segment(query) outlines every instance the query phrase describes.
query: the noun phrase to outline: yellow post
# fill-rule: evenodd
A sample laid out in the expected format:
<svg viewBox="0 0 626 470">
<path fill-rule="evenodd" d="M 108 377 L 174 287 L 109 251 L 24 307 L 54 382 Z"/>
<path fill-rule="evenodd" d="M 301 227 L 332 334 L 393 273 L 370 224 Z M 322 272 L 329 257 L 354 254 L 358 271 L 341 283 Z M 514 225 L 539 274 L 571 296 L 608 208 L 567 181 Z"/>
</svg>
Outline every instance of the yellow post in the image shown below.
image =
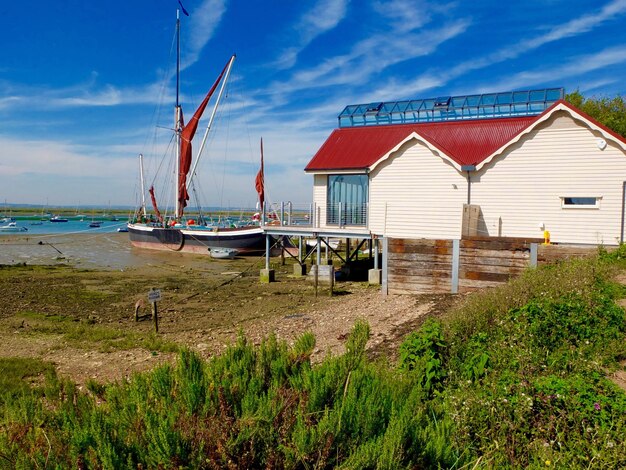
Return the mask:
<svg viewBox="0 0 626 470">
<path fill-rule="evenodd" d="M 544 245 L 549 245 L 550 243 L 550 232 L 546 230 L 544 232 Z"/>
</svg>

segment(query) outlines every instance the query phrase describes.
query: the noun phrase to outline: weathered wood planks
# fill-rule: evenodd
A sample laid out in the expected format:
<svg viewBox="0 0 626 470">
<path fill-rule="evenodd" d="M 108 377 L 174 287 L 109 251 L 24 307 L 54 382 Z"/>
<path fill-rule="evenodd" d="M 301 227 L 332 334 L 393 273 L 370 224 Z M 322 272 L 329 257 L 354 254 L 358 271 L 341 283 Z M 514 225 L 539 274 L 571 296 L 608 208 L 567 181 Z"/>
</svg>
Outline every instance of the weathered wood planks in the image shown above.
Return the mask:
<svg viewBox="0 0 626 470">
<path fill-rule="evenodd" d="M 527 238 L 467 237 L 460 239 L 458 258 L 458 288 L 460 292 L 496 286 L 520 274 L 529 267 L 531 256 L 531 244 L 537 244 L 537 263 L 544 264 L 567 258 L 588 256 L 598 252 L 596 247 L 577 247 L 553 245 L 541 245 L 542 239 Z M 451 292 L 453 277 L 453 259 L 454 253 L 452 240 L 415 239 L 388 239 L 388 293 L 430 293 Z"/>
</svg>

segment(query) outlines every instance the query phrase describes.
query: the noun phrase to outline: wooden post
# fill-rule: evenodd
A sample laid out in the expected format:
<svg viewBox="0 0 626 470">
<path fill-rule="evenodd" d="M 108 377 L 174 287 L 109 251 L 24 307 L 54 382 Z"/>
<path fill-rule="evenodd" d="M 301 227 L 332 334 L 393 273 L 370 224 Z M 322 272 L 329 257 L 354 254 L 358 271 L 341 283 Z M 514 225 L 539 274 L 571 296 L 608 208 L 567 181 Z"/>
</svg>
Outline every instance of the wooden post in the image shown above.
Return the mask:
<svg viewBox="0 0 626 470">
<path fill-rule="evenodd" d="M 315 295 L 317 298 L 318 292 L 319 271 L 320 267 L 321 261 L 321 256 L 320 237 L 318 236 L 317 235 L 316 240 L 317 244 L 316 249 L 317 250 L 316 255 L 316 266 L 314 278 L 315 291 Z"/>
<path fill-rule="evenodd" d="M 383 296 L 388 296 L 388 261 L 389 245 L 387 237 L 383 237 L 382 240 L 382 285 L 381 292 Z"/>
<path fill-rule="evenodd" d="M 372 240 L 372 241 L 374 245 L 374 269 L 378 269 L 379 267 L 379 262 L 378 257 L 379 259 L 379 253 L 378 240 L 376 239 L 374 240 Z"/>
<path fill-rule="evenodd" d="M 158 311 L 157 302 L 153 302 L 152 305 L 152 316 L 154 324 L 155 332 L 156 333 L 158 333 Z"/>
<path fill-rule="evenodd" d="M 329 296 L 332 297 L 333 295 L 334 281 L 335 281 L 334 277 L 335 272 L 334 271 L 334 266 L 330 265 L 329 268 L 329 277 L 330 275 L 329 282 Z"/>
<path fill-rule="evenodd" d="M 538 247 L 537 243 L 531 243 L 530 246 L 530 254 L 529 265 L 532 267 L 537 267 L 538 255 Z"/>
<path fill-rule="evenodd" d="M 280 242 L 281 250 L 280 252 L 281 266 L 285 266 L 285 236 L 281 236 Z"/>
<path fill-rule="evenodd" d="M 160 299 L 161 301 L 161 291 L 156 289 L 157 288 L 152 288 L 148 294 L 148 298 L 151 304 L 152 308 L 152 318 L 154 323 L 155 331 L 158 334 L 158 308 L 157 304 Z"/>
<path fill-rule="evenodd" d="M 460 240 L 454 238 L 453 243 L 452 268 L 451 277 L 451 293 L 455 294 L 458 293 L 459 285 L 459 278 L 460 256 Z"/>
</svg>

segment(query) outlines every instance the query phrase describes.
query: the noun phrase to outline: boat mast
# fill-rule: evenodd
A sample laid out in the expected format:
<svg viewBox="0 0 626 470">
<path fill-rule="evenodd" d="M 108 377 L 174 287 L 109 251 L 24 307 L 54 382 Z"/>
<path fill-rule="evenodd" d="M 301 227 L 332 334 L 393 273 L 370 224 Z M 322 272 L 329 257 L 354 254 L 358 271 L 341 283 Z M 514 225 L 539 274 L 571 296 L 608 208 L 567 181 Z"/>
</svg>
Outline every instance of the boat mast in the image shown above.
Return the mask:
<svg viewBox="0 0 626 470">
<path fill-rule="evenodd" d="M 228 64 L 227 68 L 226 73 L 222 81 L 221 87 L 219 92 L 208 123 L 199 149 L 192 168 L 189 174 L 189 180 L 187 184 L 187 188 L 189 189 L 194 177 L 195 171 L 197 166 L 208 136 L 209 132 L 213 122 L 225 88 L 229 78 L 233 64 L 236 58 L 234 53 Z"/>
<path fill-rule="evenodd" d="M 139 154 L 140 170 L 140 176 L 141 196 L 141 200 L 143 216 L 147 218 L 147 214 L 145 198 L 145 186 L 144 175 L 143 158 L 143 154 Z"/>
<path fill-rule="evenodd" d="M 175 115 L 176 152 L 175 175 L 175 217 L 177 220 L 180 216 L 180 206 L 178 198 L 179 190 L 180 155 L 180 145 L 182 128 L 181 123 L 181 110 L 179 100 L 179 88 L 180 66 L 180 11 L 177 9 L 176 34 L 176 92 Z"/>
</svg>

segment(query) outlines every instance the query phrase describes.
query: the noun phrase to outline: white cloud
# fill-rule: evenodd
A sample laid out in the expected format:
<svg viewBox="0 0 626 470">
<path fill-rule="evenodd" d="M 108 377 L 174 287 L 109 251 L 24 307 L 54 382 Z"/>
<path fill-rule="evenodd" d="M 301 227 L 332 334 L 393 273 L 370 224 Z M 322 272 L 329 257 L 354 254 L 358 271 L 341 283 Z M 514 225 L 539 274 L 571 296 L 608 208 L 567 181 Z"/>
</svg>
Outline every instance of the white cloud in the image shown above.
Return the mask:
<svg viewBox="0 0 626 470">
<path fill-rule="evenodd" d="M 467 19 L 459 19 L 438 28 L 410 33 L 405 31 L 401 34 L 395 31 L 388 31 L 373 35 L 355 44 L 349 53 L 328 58 L 315 67 L 299 71 L 289 81 L 273 84 L 268 92 L 279 96 L 300 90 L 341 85 L 357 85 L 367 83 L 373 75 L 378 74 L 389 67 L 408 60 L 429 55 L 435 51 L 441 44 L 463 33 L 468 27 L 470 23 Z"/>
<path fill-rule="evenodd" d="M 511 75 L 505 79 L 495 83 L 491 83 L 483 89 L 478 89 L 477 92 L 485 92 L 489 90 L 500 89 L 505 89 L 509 90 L 538 85 L 543 84 L 554 84 L 569 78 L 580 76 L 609 66 L 626 62 L 626 45 L 606 49 L 597 53 L 571 57 L 569 61 L 556 66 L 552 64 L 544 68 L 533 71 L 526 71 Z"/>
<path fill-rule="evenodd" d="M 395 24 L 394 29 L 399 32 L 414 30 L 421 27 L 429 22 L 432 18 L 432 13 L 435 7 L 423 1 L 403 0 L 392 0 L 390 1 L 373 1 L 372 6 L 377 15 L 387 18 L 391 22 Z"/>
<path fill-rule="evenodd" d="M 588 32 L 598 27 L 608 20 L 615 19 L 615 15 L 626 13 L 626 0 L 617 0 L 606 5 L 598 13 L 590 13 L 571 20 L 563 24 L 552 27 L 548 32 L 532 38 L 523 40 L 516 44 L 508 45 L 482 57 L 475 57 L 447 70 L 430 70 L 415 79 L 402 84 L 395 85 L 400 89 L 407 90 L 414 88 L 419 92 L 420 84 L 430 81 L 434 75 L 438 77 L 436 86 L 443 86 L 450 81 L 475 70 L 479 70 L 529 53 L 545 45 L 559 40 Z M 511 89 L 515 88 L 511 83 L 505 89 Z M 526 83 L 519 86 L 527 86 Z M 383 92 L 389 88 L 385 87 Z"/>
<path fill-rule="evenodd" d="M 0 147 L 6 157 L 0 163 L 0 177 L 12 177 L 25 174 L 37 174 L 51 176 L 74 177 L 82 177 L 98 175 L 100 177 L 115 177 L 128 172 L 136 170 L 135 165 L 131 163 L 134 158 L 113 158 L 106 154 L 98 156 L 90 155 L 81 151 L 79 147 L 65 143 L 54 141 L 14 140 L 4 137 L 0 137 Z"/>
<path fill-rule="evenodd" d="M 294 45 L 284 50 L 277 61 L 273 65 L 281 69 L 288 69 L 294 66 L 300 53 L 304 49 L 319 36 L 335 28 L 344 18 L 347 12 L 349 0 L 319 0 L 311 9 L 304 13 L 294 26 L 293 30 L 297 36 Z"/>
<path fill-rule="evenodd" d="M 186 68 L 197 62 L 202 51 L 207 44 L 213 37 L 226 11 L 227 4 L 227 0 L 204 0 L 198 7 L 189 11 L 189 33 L 183 35 L 183 38 L 187 38 L 189 47 L 185 52 L 184 62 L 181 64 L 182 68 Z"/>
</svg>

